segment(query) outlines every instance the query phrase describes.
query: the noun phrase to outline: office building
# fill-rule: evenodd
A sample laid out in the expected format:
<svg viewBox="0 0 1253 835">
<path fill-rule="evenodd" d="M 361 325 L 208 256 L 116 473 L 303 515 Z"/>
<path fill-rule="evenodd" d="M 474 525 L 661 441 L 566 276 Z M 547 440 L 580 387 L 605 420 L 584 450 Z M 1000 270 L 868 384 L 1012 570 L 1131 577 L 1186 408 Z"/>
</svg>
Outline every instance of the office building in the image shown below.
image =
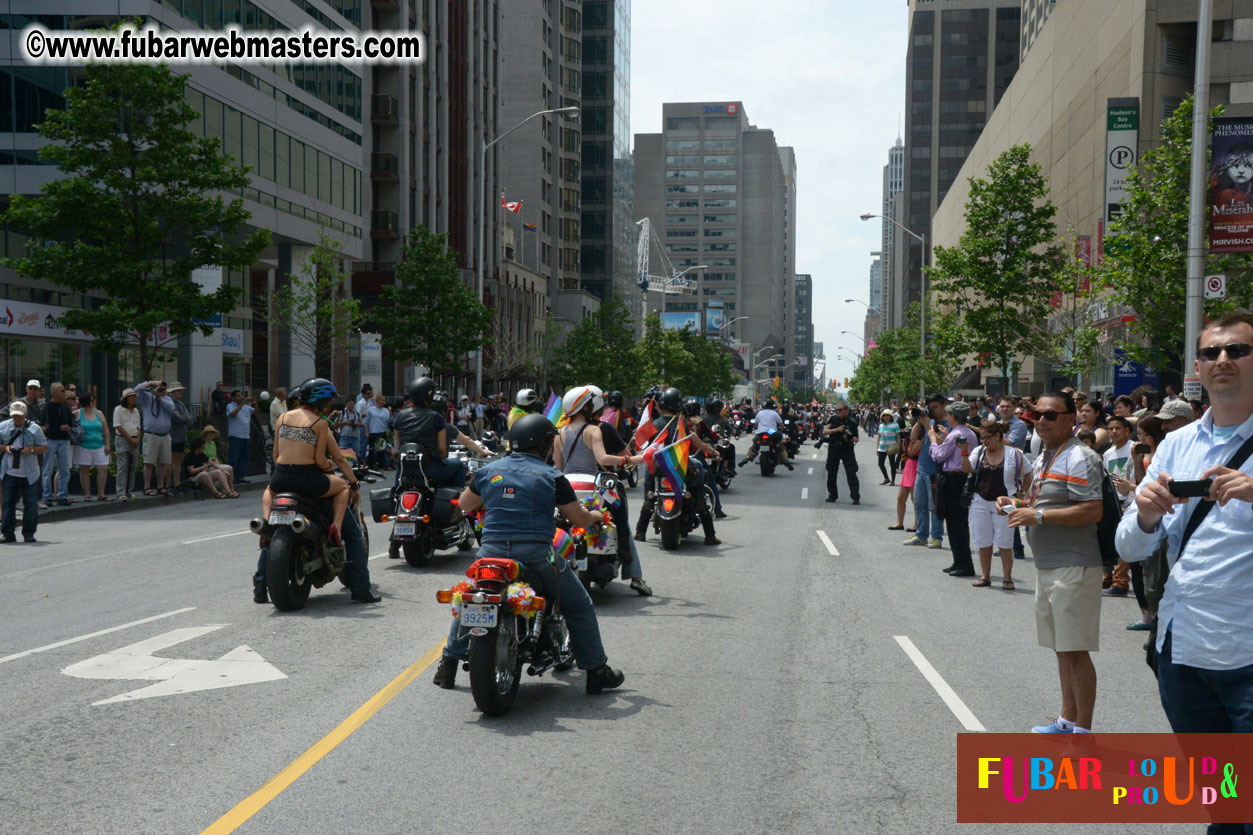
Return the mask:
<svg viewBox="0 0 1253 835">
<path fill-rule="evenodd" d="M 1109 111 L 1115 109 L 1139 125 L 1133 141 L 1119 135 L 1117 144 L 1135 147 L 1137 156 L 1160 143 L 1162 123 L 1194 86 L 1197 4 L 1188 0 L 1110 0 L 1104 3 L 1058 3 L 1043 25 L 1010 86 L 971 151 L 954 185 L 934 216 L 934 243 L 950 247 L 957 243 L 965 228 L 964 205 L 968 197 L 967 178 L 983 175 L 994 159 L 1011 146 L 1028 142 L 1049 184 L 1051 200 L 1059 207 L 1055 220 L 1059 234 L 1074 234 L 1080 258 L 1101 259 L 1108 229 Z M 1212 31 L 1210 92 L 1211 106 L 1224 105 L 1228 116 L 1253 116 L 1253 16 L 1238 4 L 1216 4 Z M 1082 389 L 1125 394 L 1143 382 L 1166 384 L 1134 364 L 1117 362 L 1115 346 L 1126 341 L 1125 320 L 1133 311 L 1097 298 L 1089 310 L 1090 321 L 1106 331 L 1101 338 L 1102 365 L 1093 378 L 1081 380 Z M 1015 381 L 1021 393 L 1037 393 L 1067 381 L 1027 356 Z M 999 385 L 999 369 L 984 368 L 984 387 Z"/>
<path fill-rule="evenodd" d="M 881 331 L 880 324 L 880 309 L 882 292 L 884 280 L 884 263 L 883 252 L 870 252 L 872 259 L 869 274 L 869 302 L 870 308 L 866 311 L 863 334 L 863 340 L 866 345 Z"/>
<path fill-rule="evenodd" d="M 688 273 L 694 285 L 690 294 L 666 296 L 662 322 L 682 322 L 685 314 L 699 320 L 707 300 L 722 300 L 728 323 L 739 318 L 725 330 L 731 340 L 749 347 L 763 359 L 778 354 L 779 358 L 762 366 L 755 377 L 760 379 L 783 372 L 790 341 L 795 348 L 795 334 L 787 331 L 792 320 L 786 307 L 795 274 L 784 269 L 794 262 L 795 164 L 791 149 L 779 148 L 773 131 L 750 124 L 741 102 L 664 103 L 662 133 L 635 135 L 635 190 L 637 214 L 648 218 L 676 272 L 699 265 L 706 268 Z"/>
<path fill-rule="evenodd" d="M 904 144 L 902 138 L 898 137 L 894 146 L 889 150 L 888 163 L 884 166 L 881 213 L 881 283 L 878 290 L 872 292 L 871 306 L 878 314 L 878 322 L 873 329 L 872 336 L 890 327 L 895 318 L 891 302 L 893 295 L 891 291 L 892 277 L 897 274 L 898 261 L 902 262 L 899 266 L 903 276 L 904 267 L 903 259 L 898 257 L 898 250 L 903 251 L 908 249 L 912 239 L 904 235 L 889 219 L 896 220 L 898 203 L 904 202 L 901 196 L 904 182 Z"/>
<path fill-rule="evenodd" d="M 904 146 L 904 225 L 917 235 L 929 234 L 932 216 L 953 183 L 966 158 L 1015 73 L 1019 63 L 1022 9 L 1020 0 L 946 0 L 942 5 L 928 0 L 909 0 L 909 39 L 906 60 L 907 95 Z M 920 300 L 922 254 L 919 247 L 905 247 L 899 236 L 893 251 L 899 252 L 903 262 L 890 293 L 891 327 L 902 326 L 909 305 Z"/>
<path fill-rule="evenodd" d="M 622 298 L 633 318 L 639 319 L 642 297 L 636 285 L 636 215 L 633 196 L 634 180 L 630 125 L 630 0 L 583 0 L 582 7 L 581 226 L 582 245 L 577 265 L 582 287 L 600 299 Z"/>
<path fill-rule="evenodd" d="M 813 372 L 815 359 L 813 354 L 814 342 L 812 274 L 796 274 L 794 278 L 794 330 L 795 360 L 790 387 L 798 396 L 803 391 L 814 388 Z"/>
<path fill-rule="evenodd" d="M 1056 5 L 1056 0 L 1022 0 L 1020 59 L 1024 58 L 1042 29 L 1051 12 Z"/>
</svg>

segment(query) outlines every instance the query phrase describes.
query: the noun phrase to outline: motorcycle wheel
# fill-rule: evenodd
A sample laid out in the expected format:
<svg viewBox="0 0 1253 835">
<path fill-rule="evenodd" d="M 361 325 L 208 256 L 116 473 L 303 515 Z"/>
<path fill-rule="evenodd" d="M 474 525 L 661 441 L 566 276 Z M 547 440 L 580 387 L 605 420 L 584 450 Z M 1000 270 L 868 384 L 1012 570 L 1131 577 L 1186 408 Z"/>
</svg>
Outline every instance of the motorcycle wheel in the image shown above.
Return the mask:
<svg viewBox="0 0 1253 835">
<path fill-rule="evenodd" d="M 279 611 L 295 611 L 305 607 L 311 588 L 311 580 L 299 574 L 298 567 L 308 543 L 296 536 L 290 528 L 281 528 L 271 540 L 266 567 L 267 586 L 270 600 Z"/>
<path fill-rule="evenodd" d="M 680 518 L 673 519 L 663 519 L 659 521 L 661 543 L 661 547 L 665 550 L 678 550 L 681 541 L 680 522 Z"/>
<path fill-rule="evenodd" d="M 775 467 L 774 463 L 765 456 L 761 457 L 760 465 L 761 475 L 764 477 L 770 477 L 773 475 Z"/>
<path fill-rule="evenodd" d="M 458 544 L 457 549 L 460 552 L 464 552 L 470 550 L 474 540 L 473 529 L 469 527 L 470 536 L 465 538 Z M 463 522 L 463 525 L 468 525 L 468 522 Z"/>
<path fill-rule="evenodd" d="M 421 537 L 417 540 L 402 543 L 402 549 L 406 562 L 412 567 L 418 568 L 427 567 L 433 562 L 434 554 L 434 545 L 428 537 Z"/>
<path fill-rule="evenodd" d="M 638 475 L 636 469 L 629 469 L 627 472 L 627 481 L 629 488 L 633 488 L 637 486 L 638 480 Z"/>
<path fill-rule="evenodd" d="M 469 674 L 471 690 L 476 705 L 485 716 L 499 716 L 508 712 L 514 703 L 520 683 L 521 661 L 518 657 L 516 635 L 516 618 L 503 612 L 504 618 L 495 631 L 486 636 L 472 638 L 469 650 Z"/>
</svg>

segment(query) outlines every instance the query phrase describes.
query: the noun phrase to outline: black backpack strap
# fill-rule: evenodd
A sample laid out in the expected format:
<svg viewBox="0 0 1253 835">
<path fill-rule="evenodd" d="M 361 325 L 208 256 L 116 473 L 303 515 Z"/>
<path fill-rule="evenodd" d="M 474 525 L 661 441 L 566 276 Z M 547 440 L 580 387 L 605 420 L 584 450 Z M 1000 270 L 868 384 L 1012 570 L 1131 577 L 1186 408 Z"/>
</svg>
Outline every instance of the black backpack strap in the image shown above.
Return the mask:
<svg viewBox="0 0 1253 835">
<path fill-rule="evenodd" d="M 1178 561 L 1182 556 L 1187 543 L 1213 507 L 1214 501 L 1207 499 L 1202 499 L 1193 511 L 1185 528 L 1175 560 Z M 1226 465 L 1230 469 L 1239 469 L 1253 452 L 1253 436 L 1249 436 Z"/>
</svg>

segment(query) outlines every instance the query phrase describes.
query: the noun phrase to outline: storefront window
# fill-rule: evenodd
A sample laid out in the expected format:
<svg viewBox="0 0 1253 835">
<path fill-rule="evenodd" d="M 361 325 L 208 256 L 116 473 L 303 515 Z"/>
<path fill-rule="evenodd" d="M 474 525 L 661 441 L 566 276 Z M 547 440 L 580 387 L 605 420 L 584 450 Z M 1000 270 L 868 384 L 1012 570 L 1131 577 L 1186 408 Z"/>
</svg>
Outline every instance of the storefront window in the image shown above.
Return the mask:
<svg viewBox="0 0 1253 835">
<path fill-rule="evenodd" d="M 85 346 L 32 339 L 2 339 L 0 343 L 0 355 L 3 361 L 6 395 L 10 400 L 25 394 L 25 382 L 30 379 L 38 379 L 46 391 L 52 382 L 74 383 L 82 387 L 92 383 L 84 377 L 84 354 Z"/>
</svg>

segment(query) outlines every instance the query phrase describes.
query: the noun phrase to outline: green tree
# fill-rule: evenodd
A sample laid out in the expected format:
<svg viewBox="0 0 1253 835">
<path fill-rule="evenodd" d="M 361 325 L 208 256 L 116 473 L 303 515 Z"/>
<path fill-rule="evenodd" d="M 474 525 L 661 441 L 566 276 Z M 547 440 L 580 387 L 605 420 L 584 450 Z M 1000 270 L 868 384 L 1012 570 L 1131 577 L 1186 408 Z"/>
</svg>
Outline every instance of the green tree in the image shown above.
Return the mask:
<svg viewBox="0 0 1253 835">
<path fill-rule="evenodd" d="M 207 295 L 191 279 L 193 269 L 206 265 L 239 270 L 252 266 L 270 239 L 264 229 L 244 234 L 249 215 L 239 198 L 226 200 L 221 193 L 236 194 L 251 182 L 245 170 L 222 153 L 219 139 L 198 137 L 187 127 L 198 117 L 183 96 L 187 76 L 173 74 L 166 66 L 148 64 L 88 65 L 81 84 L 65 91 L 66 109 L 46 111 L 38 133 L 52 143 L 39 149 L 42 160 L 56 165 L 65 176 L 43 186 L 38 196 L 14 195 L 3 222 L 30 235 L 26 256 L 0 260 L 18 273 L 79 293 L 103 298 L 97 307 L 69 310 L 58 321 L 64 327 L 89 333 L 97 350 L 115 354 L 131 341 L 138 344 L 142 377 L 148 378 L 161 343 L 155 331 L 165 324 L 174 336 L 198 330 L 207 335 L 213 331 L 207 320 L 236 307 L 239 291 L 226 283 Z"/>
<path fill-rule="evenodd" d="M 424 364 L 435 370 L 453 368 L 462 356 L 483 346 L 491 330 L 493 312 L 479 302 L 475 292 L 463 281 L 453 253 L 446 245 L 447 235 L 434 233 L 422 225 L 412 231 L 401 261 L 397 264 L 394 284 L 383 286 L 379 304 L 371 313 L 371 319 L 381 332 L 381 344 L 396 360 Z"/>
<path fill-rule="evenodd" d="M 563 382 L 569 385 L 594 384 L 608 391 L 639 392 L 646 387 L 641 385 L 638 361 L 635 351 L 635 335 L 633 322 L 625 305 L 619 298 L 604 301 L 597 313 L 584 319 L 568 336 L 562 353 L 564 361 Z"/>
<path fill-rule="evenodd" d="M 955 248 L 935 247 L 935 267 L 928 273 L 941 305 L 959 312 L 969 332 L 969 349 L 993 357 L 1001 369 L 1002 391 L 1008 391 L 1011 363 L 1016 355 L 1035 353 L 1042 343 L 1038 330 L 1022 325 L 1047 319 L 1058 257 L 1054 219 L 1057 210 L 1048 197 L 1047 183 L 1038 164 L 1030 161 L 1031 147 L 1025 144 L 1008 148 L 989 167 L 986 179 L 972 177 L 966 209 L 966 230 Z"/>
<path fill-rule="evenodd" d="M 1069 377 L 1074 385 L 1081 386 L 1083 378 L 1091 379 L 1100 365 L 1099 344 L 1101 329 L 1095 326 L 1091 313 L 1095 292 L 1092 267 L 1078 257 L 1074 237 L 1070 236 L 1062 245 L 1062 252 L 1075 255 L 1063 255 L 1055 279 L 1056 291 L 1051 302 L 1054 306 L 1052 314 L 1043 324 L 1042 347 L 1037 356 L 1049 361 L 1055 370 Z"/>
<path fill-rule="evenodd" d="M 1161 126 L 1161 142 L 1144 154 L 1127 178 L 1127 196 L 1120 215 L 1111 223 L 1099 278 L 1111 288 L 1112 300 L 1128 307 L 1135 315 L 1128 328 L 1132 338 L 1119 346 L 1129 358 L 1160 370 L 1181 373 L 1182 341 L 1185 330 L 1188 223 L 1193 100 L 1190 94 Z M 1228 275 L 1228 299 L 1204 301 L 1204 314 L 1210 318 L 1232 309 L 1253 305 L 1253 256 L 1206 256 L 1205 274 L 1220 272 Z M 1214 108 L 1210 117 L 1223 115 L 1223 107 Z"/>
<path fill-rule="evenodd" d="M 652 313 L 646 318 L 643 337 L 634 350 L 643 384 L 662 383 L 676 387 L 686 396 L 730 395 L 739 376 L 733 371 L 732 354 L 722 346 L 689 328 L 679 329 L 662 329 L 658 314 Z"/>
<path fill-rule="evenodd" d="M 295 348 L 301 353 L 314 358 L 315 372 L 318 376 L 331 377 L 332 351 L 343 346 L 362 321 L 360 301 L 348 295 L 349 274 L 343 267 L 344 256 L 337 242 L 322 229 L 319 243 L 308 257 L 302 260 L 286 284 L 275 291 L 270 300 L 269 321 L 287 331 Z"/>
</svg>

